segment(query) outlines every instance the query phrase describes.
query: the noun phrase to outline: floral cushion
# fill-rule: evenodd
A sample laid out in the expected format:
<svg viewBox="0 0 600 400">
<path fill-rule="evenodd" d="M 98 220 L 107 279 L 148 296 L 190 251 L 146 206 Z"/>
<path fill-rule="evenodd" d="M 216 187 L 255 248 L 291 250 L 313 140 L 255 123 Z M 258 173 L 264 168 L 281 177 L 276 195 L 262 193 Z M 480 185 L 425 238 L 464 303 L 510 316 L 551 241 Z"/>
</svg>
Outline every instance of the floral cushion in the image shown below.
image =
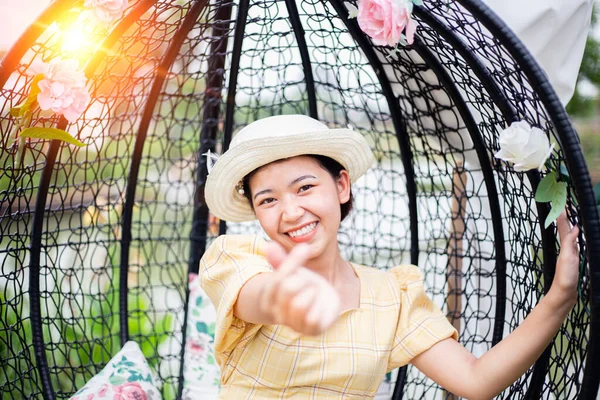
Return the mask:
<svg viewBox="0 0 600 400">
<path fill-rule="evenodd" d="M 108 363 L 105 368 L 87 382 L 85 386 L 77 392 L 70 400 L 93 400 L 97 399 L 128 400 L 160 400 L 161 396 L 155 385 L 150 368 L 137 343 L 129 340 L 123 347 Z"/>
<path fill-rule="evenodd" d="M 210 300 L 200 286 L 198 274 L 189 274 L 189 284 L 190 296 L 188 306 L 188 317 L 184 366 L 184 385 L 183 400 L 202 399 L 215 399 L 219 392 L 220 371 L 214 356 L 214 337 L 216 318 L 216 312 Z"/>
</svg>

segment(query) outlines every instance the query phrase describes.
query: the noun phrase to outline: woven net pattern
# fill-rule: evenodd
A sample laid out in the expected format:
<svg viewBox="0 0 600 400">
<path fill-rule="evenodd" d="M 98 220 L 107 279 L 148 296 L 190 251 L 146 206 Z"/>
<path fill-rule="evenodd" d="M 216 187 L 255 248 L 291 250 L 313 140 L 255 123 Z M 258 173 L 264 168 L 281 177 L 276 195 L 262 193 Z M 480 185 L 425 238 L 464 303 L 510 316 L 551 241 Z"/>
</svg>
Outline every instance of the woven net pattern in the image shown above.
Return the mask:
<svg viewBox="0 0 600 400">
<path fill-rule="evenodd" d="M 355 208 L 338 234 L 344 255 L 351 261 L 382 269 L 413 262 L 423 269 L 427 291 L 460 332 L 460 342 L 479 356 L 517 327 L 541 298 L 549 281 L 558 249 L 554 228 L 543 229 L 544 206 L 536 203 L 533 196 L 541 175 L 519 173 L 492 156 L 499 149 L 498 134 L 511 120 L 524 120 L 543 129 L 560 149 L 557 131 L 535 88 L 507 48 L 459 2 L 429 1 L 414 12 L 420 27 L 414 45 L 397 50 L 373 44 L 348 17 L 342 0 L 270 0 L 194 2 L 137 0 L 114 26 L 82 25 L 91 44 L 72 50 L 61 41 L 60 33 L 80 24 L 72 15 L 74 1 L 55 1 L 46 27 L 23 48 L 15 67 L 0 84 L 0 392 L 2 399 L 39 398 L 45 390 L 31 335 L 38 335 L 48 366 L 49 385 L 56 398 L 68 398 L 104 366 L 120 347 L 124 320 L 131 339 L 138 342 L 159 380 L 163 397 L 172 400 L 181 390 L 188 274 L 197 270 L 196 255 L 220 233 L 261 233 L 258 223 L 225 224 L 208 215 L 202 193 L 206 171 L 204 150 L 222 152 L 234 132 L 261 117 L 283 114 L 312 114 L 332 127 L 350 126 L 365 135 L 378 161 L 354 186 Z M 84 148 L 40 139 L 25 140 L 22 154 L 15 138 L 16 121 L 8 112 L 26 97 L 32 82 L 31 65 L 57 57 L 78 57 L 87 75 L 93 101 L 74 124 L 39 112 L 33 116 L 37 126 L 62 127 L 85 144 Z M 534 382 L 535 366 L 498 397 L 520 399 L 536 384 L 541 398 L 575 399 L 580 391 L 590 335 L 589 274 L 585 236 L 580 237 L 582 274 L 579 300 L 549 349 L 541 380 Z M 403 399 L 454 398 L 418 371 L 410 366 L 393 375 L 404 377 Z M 559 148 L 550 161 L 566 173 L 569 219 L 580 224 L 575 188 L 567 173 L 564 154 Z M 41 331 L 37 331 L 30 308 L 34 296 L 39 299 Z M 236 40 L 236 27 L 244 30 Z"/>
</svg>

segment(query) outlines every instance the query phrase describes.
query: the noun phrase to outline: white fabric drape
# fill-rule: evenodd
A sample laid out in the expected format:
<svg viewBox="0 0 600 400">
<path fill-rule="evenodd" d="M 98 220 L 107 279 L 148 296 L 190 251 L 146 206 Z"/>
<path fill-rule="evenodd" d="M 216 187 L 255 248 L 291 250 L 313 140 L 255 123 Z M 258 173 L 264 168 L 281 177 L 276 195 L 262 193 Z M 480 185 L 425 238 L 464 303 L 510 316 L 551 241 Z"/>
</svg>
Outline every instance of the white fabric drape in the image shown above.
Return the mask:
<svg viewBox="0 0 600 400">
<path fill-rule="evenodd" d="M 573 94 L 579 69 L 581 65 L 586 40 L 590 26 L 593 0 L 483 0 L 497 14 L 498 14 L 515 33 L 525 45 L 548 75 L 550 81 L 564 106 L 569 101 Z"/>
</svg>

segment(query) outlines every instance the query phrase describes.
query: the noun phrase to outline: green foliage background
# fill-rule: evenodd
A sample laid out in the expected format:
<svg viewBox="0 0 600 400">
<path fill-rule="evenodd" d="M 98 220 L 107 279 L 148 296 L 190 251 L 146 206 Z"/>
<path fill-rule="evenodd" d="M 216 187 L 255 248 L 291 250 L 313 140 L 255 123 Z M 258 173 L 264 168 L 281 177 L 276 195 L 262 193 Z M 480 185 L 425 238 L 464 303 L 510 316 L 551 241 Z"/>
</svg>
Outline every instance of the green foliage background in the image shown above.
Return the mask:
<svg viewBox="0 0 600 400">
<path fill-rule="evenodd" d="M 593 183 L 596 184 L 600 181 L 600 98 L 598 95 L 590 97 L 582 94 L 581 85 L 584 82 L 593 86 L 600 92 L 600 40 L 593 33 L 598 30 L 599 24 L 599 13 L 598 3 L 596 2 L 592 15 L 592 19 L 590 33 L 587 40 L 581 67 L 578 78 L 577 85 L 573 97 L 567 105 L 566 109 L 574 124 L 579 135 L 584 155 Z"/>
<path fill-rule="evenodd" d="M 586 97 L 581 93 L 580 82 L 585 81 L 600 89 L 600 40 L 595 37 L 593 33 L 598 24 L 598 7 L 596 5 L 592 14 L 592 19 L 590 33 L 586 42 L 586 45 L 577 83 L 573 97 L 567 105 L 566 109 L 570 116 L 577 119 L 597 117 L 598 113 L 598 97 Z"/>
</svg>

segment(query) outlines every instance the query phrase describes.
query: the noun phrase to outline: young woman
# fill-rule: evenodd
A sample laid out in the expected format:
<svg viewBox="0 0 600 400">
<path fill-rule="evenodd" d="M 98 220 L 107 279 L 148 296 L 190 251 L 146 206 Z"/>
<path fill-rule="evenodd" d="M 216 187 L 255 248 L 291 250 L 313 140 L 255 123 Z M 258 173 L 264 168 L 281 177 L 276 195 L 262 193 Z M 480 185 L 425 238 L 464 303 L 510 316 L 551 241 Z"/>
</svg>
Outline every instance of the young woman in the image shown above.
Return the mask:
<svg viewBox="0 0 600 400">
<path fill-rule="evenodd" d="M 510 385 L 531 366 L 551 340 L 576 301 L 578 274 L 577 227 L 571 229 L 564 213 L 557 222 L 562 245 L 551 290 L 517 329 L 478 359 L 457 342 L 457 332 L 424 292 L 421 272 L 415 266 L 403 265 L 384 271 L 351 263 L 342 258 L 337 238 L 340 223 L 352 206 L 351 186 L 374 162 L 368 145 L 361 135 L 349 129 L 333 129 L 307 116 L 293 115 L 266 118 L 250 124 L 236 135 L 229 150 L 215 163 L 207 181 L 205 196 L 212 213 L 223 220 L 235 222 L 257 219 L 270 240 L 269 244 L 258 236 L 221 236 L 207 249 L 200 266 L 201 284 L 217 310 L 215 353 L 221 369 L 221 399 L 304 398 L 372 398 L 387 371 L 411 363 L 450 392 L 469 399 L 489 399 Z"/>
</svg>

